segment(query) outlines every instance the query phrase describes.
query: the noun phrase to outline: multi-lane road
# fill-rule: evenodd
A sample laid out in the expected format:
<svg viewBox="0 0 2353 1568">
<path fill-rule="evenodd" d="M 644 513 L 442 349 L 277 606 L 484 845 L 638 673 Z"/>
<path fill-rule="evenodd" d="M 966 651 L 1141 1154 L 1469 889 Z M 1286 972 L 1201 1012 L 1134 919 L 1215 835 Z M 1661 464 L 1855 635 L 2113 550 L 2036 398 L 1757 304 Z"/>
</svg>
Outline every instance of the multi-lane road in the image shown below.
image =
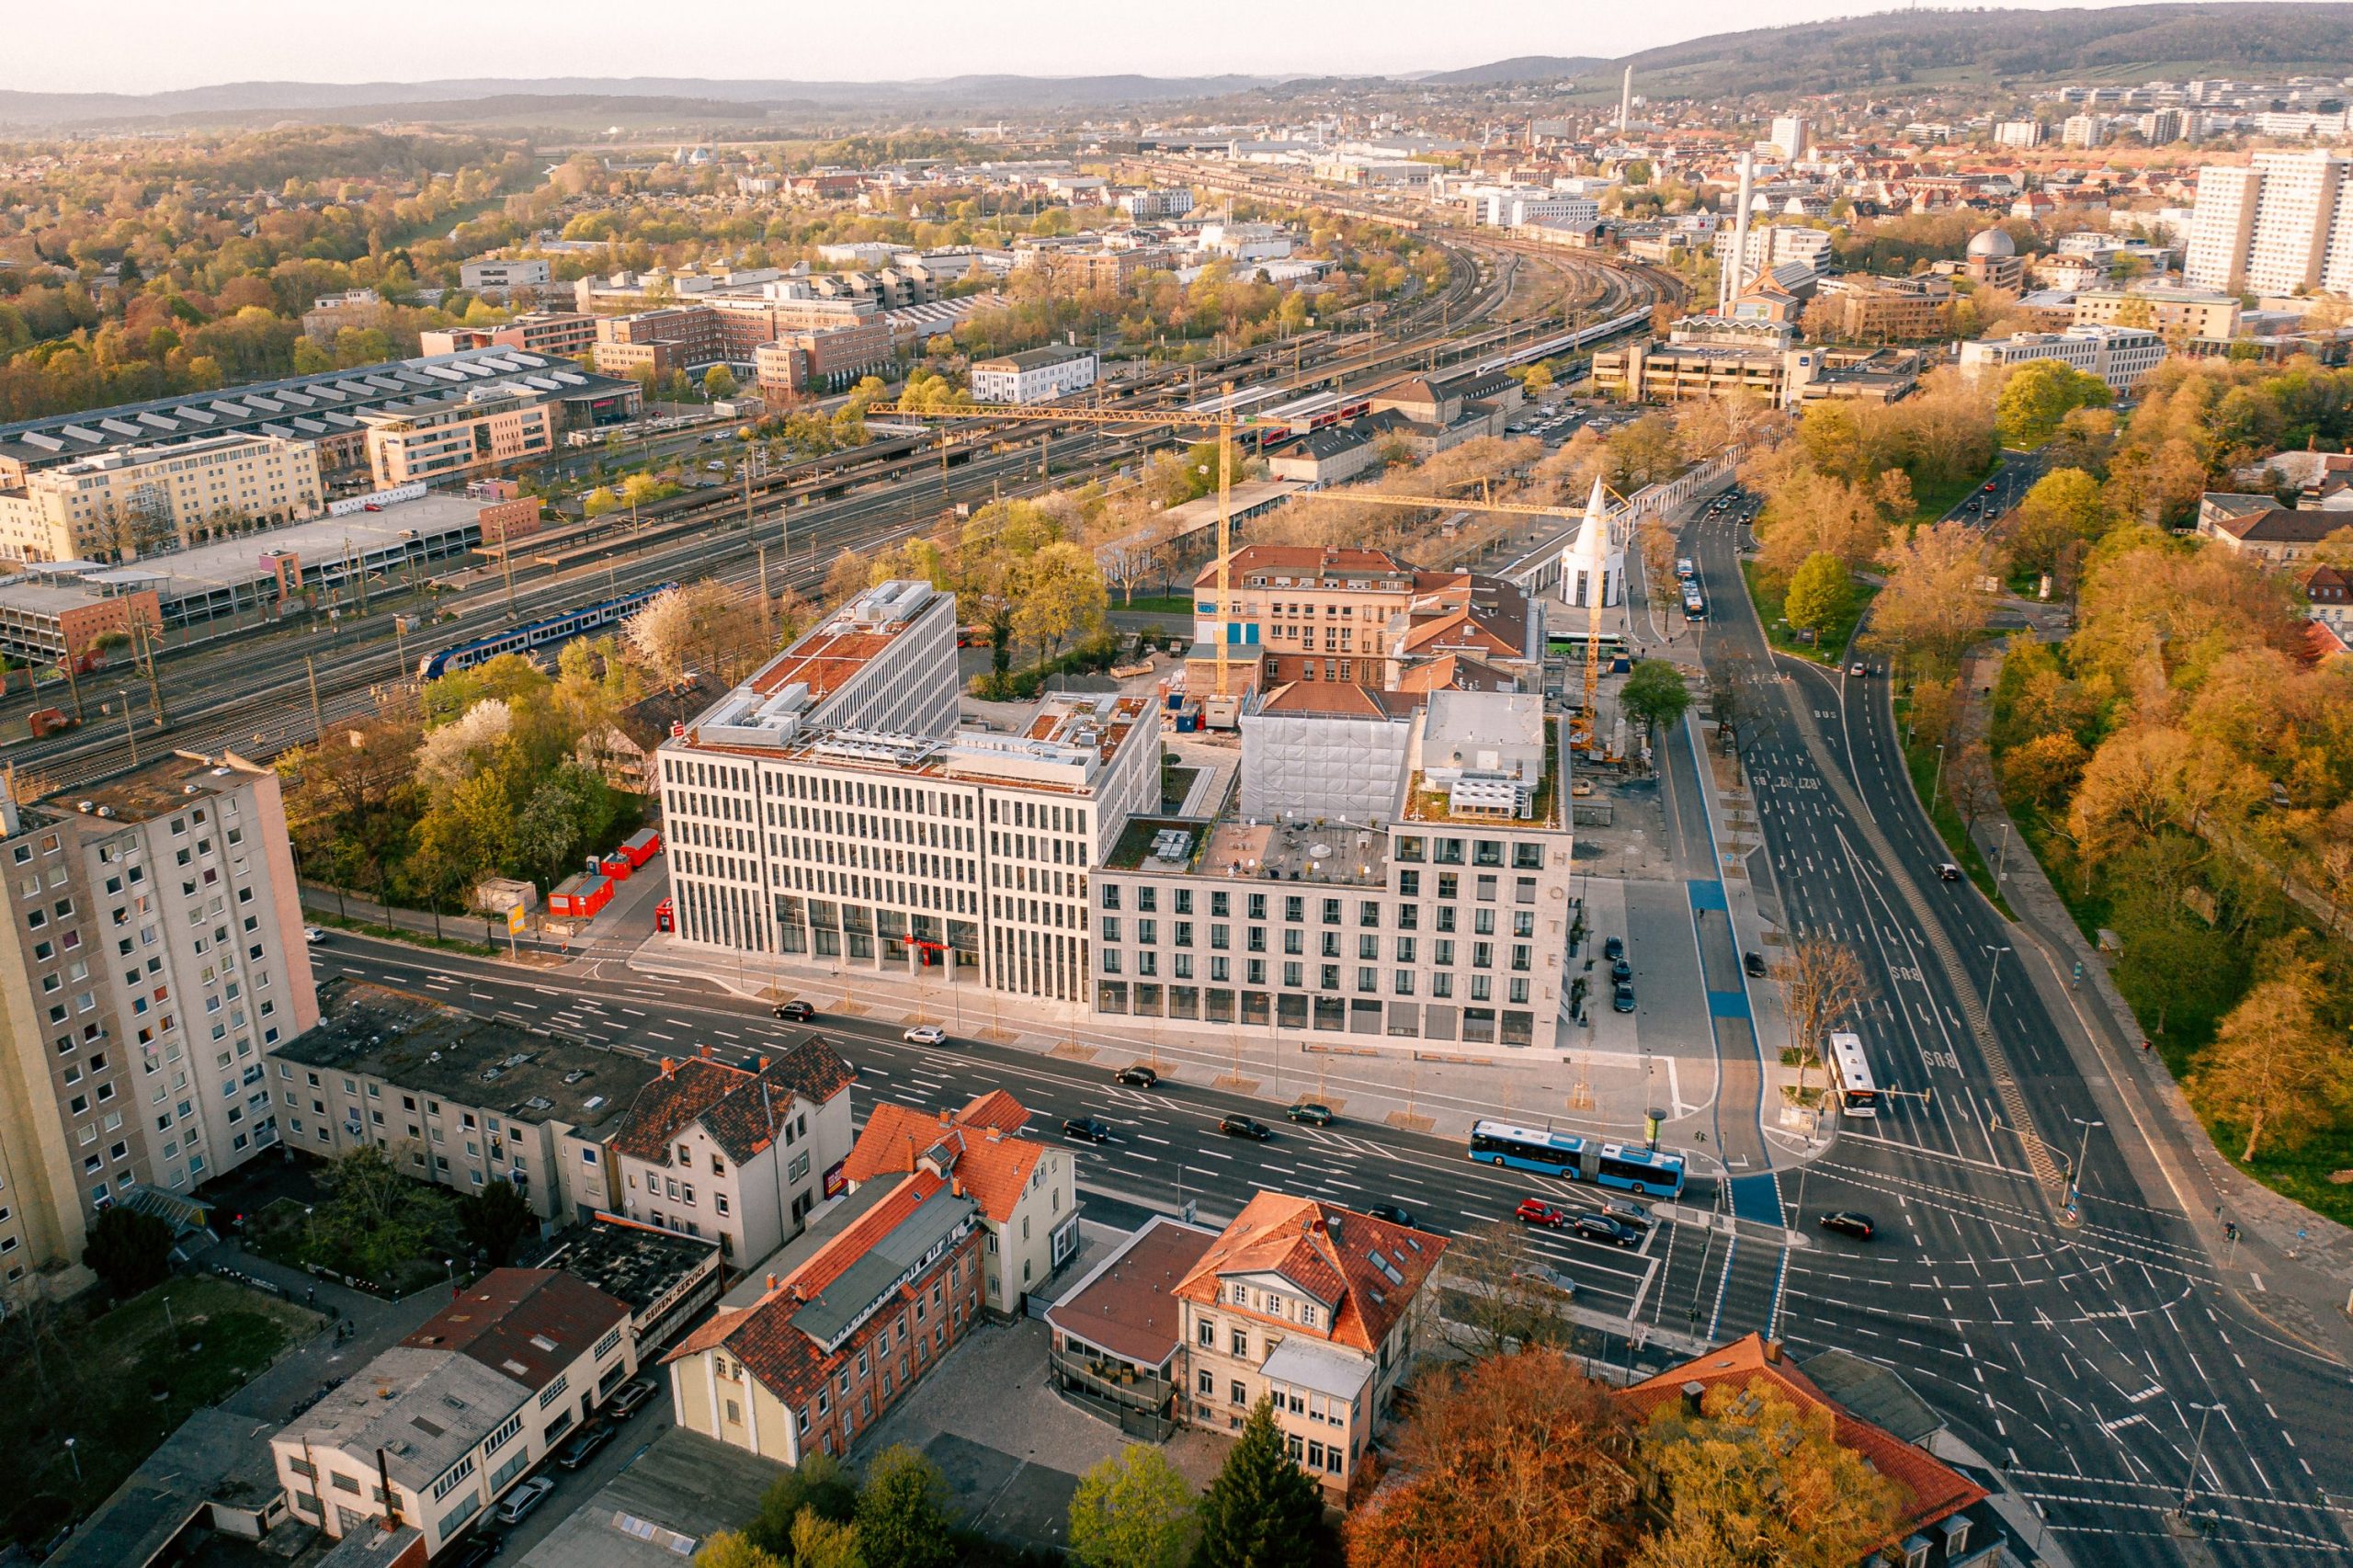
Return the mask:
<svg viewBox="0 0 2353 1568">
<path fill-rule="evenodd" d="M 1779 901 L 1786 935 L 1833 937 L 1859 954 L 1873 987 L 1861 1031 L 1880 1082 L 1899 1089 L 1874 1121 L 1845 1121 L 1827 1153 L 1779 1182 L 1788 1225 L 1816 1243 L 1731 1282 L 1727 1314 L 1772 1327 L 1802 1352 L 1835 1346 L 1898 1369 L 1961 1437 L 2042 1508 L 2058 1538 L 2086 1562 L 2174 1562 L 2184 1551 L 2175 1511 L 2188 1490 L 2200 1533 L 2188 1560 L 2284 1563 L 2343 1556 L 2353 1540 L 2353 1440 L 2332 1415 L 2353 1384 L 2347 1367 L 2275 1327 L 2224 1283 L 2173 1180 L 2116 1101 L 2099 1064 L 2072 1048 L 2046 997 L 2066 983 L 1972 888 L 1935 875 L 1947 852 L 1917 805 L 1885 678 L 1768 654 L 1740 585 L 1736 561 L 1745 530 L 1731 513 L 1690 522 L 1684 535 L 1717 611 L 1699 632 L 1705 660 L 1749 673 L 1757 737 L 1746 758 L 1764 839 L 1751 872 Z M 1870 1210 L 1883 1228 L 1869 1245 L 1823 1236 L 1814 1221 L 1834 1208 Z M 2065 1175 L 2081 1157 L 2081 1222 L 2062 1221 Z M 2000 487 L 2022 492 L 2030 465 L 2010 464 Z"/>
</svg>

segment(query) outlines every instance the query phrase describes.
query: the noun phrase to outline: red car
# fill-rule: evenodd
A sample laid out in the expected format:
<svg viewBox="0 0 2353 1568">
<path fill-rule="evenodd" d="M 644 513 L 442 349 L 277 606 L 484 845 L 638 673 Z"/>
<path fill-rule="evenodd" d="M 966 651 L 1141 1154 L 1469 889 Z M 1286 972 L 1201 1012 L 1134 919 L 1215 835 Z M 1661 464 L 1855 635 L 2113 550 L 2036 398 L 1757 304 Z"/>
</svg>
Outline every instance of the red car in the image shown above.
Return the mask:
<svg viewBox="0 0 2353 1568">
<path fill-rule="evenodd" d="M 1996 485 L 1995 482 L 1988 482 L 1982 487 L 1984 493 L 1992 493 L 1996 489 Z"/>
<path fill-rule="evenodd" d="M 1515 1212 L 1515 1217 L 1521 1221 L 1556 1228 L 1566 1227 L 1570 1222 L 1570 1216 L 1566 1211 L 1542 1200 L 1532 1198 L 1521 1200 Z"/>
</svg>

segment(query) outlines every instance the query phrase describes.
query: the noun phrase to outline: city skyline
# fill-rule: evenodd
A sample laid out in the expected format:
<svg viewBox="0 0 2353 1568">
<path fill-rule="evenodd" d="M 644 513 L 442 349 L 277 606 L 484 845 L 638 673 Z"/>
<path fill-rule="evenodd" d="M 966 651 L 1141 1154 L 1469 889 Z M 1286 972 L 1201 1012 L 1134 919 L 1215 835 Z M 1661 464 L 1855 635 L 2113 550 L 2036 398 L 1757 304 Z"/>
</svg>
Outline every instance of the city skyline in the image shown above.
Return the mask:
<svg viewBox="0 0 2353 1568">
<path fill-rule="evenodd" d="M 286 0 L 252 0 L 193 35 L 179 9 L 154 0 L 134 0 L 114 13 L 117 26 L 101 58 L 66 12 L 34 13 L 17 22 L 18 60 L 44 62 L 39 80 L 0 78 L 0 91 L 142 94 L 248 83 L 396 84 L 476 77 L 540 81 L 563 78 L 916 82 L 971 74 L 1192 76 L 1405 75 L 1459 70 L 1526 55 L 1615 58 L 1717 33 L 1861 16 L 1869 10 L 1840 0 L 1774 0 L 1743 9 L 1733 28 L 1722 10 L 1701 0 L 1674 0 L 1631 11 L 1589 5 L 1551 13 L 1516 5 L 1479 5 L 1451 11 L 1444 38 L 1430 38 L 1405 0 L 1369 0 L 1348 29 L 1334 31 L 1310 14 L 1271 13 L 1230 0 L 1216 0 L 1177 35 L 1070 4 L 1070 0 L 1017 0 L 990 13 L 991 26 L 976 29 L 969 6 L 917 0 L 881 56 L 862 14 L 811 11 L 731 18 L 728 46 L 718 51 L 693 30 L 643 32 L 634 13 L 605 0 L 564 7 L 562 33 L 550 32 L 550 11 L 529 6 L 492 15 L 436 1 L 412 9 L 413 25 L 392 33 L 359 32 L 322 37 L 320 17 Z M 630 78 L 615 78 L 608 47 L 616 28 L 631 31 Z M 2095 9 L 2075 0 L 2013 0 L 2017 10 Z M 529 72 L 466 66 L 529 61 Z M 335 70 L 336 59 L 364 61 L 367 69 Z M 451 28 L 463 28 L 463 44 L 453 51 Z"/>
</svg>

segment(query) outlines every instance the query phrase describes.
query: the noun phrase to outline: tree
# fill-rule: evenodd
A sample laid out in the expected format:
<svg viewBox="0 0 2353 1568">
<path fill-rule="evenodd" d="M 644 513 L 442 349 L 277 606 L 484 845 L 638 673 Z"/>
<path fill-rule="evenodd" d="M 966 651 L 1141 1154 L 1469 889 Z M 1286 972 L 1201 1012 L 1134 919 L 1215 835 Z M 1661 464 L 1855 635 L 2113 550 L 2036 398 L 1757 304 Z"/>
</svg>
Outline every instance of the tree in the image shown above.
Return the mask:
<svg viewBox="0 0 2353 1568">
<path fill-rule="evenodd" d="M 794 1521 L 790 1534 L 792 1568 L 867 1568 L 867 1560 L 855 1525 L 831 1521 L 819 1515 L 814 1508 L 804 1508 Z"/>
<path fill-rule="evenodd" d="M 1637 537 L 1643 566 L 1646 589 L 1655 596 L 1664 596 L 1671 612 L 1679 600 L 1669 585 L 1675 581 L 1674 571 L 1678 553 L 1678 544 L 1672 528 L 1660 517 L 1653 517 L 1641 525 Z"/>
<path fill-rule="evenodd" d="M 1090 1467 L 1081 1477 L 1069 1507 L 1070 1545 L 1077 1559 L 1088 1568 L 1181 1568 L 1190 1546 L 1196 1522 L 1197 1504 L 1188 1483 L 1158 1449 L 1132 1444 Z"/>
<path fill-rule="evenodd" d="M 1994 603 L 1984 586 L 1990 574 L 1987 546 L 1982 535 L 1964 523 L 1944 522 L 1915 528 L 1908 538 L 1891 541 L 1879 554 L 1887 581 L 1872 609 L 1869 643 L 1929 668 L 1949 668 L 1974 636 L 1989 622 Z"/>
<path fill-rule="evenodd" d="M 2106 517 L 2105 499 L 2100 485 L 2092 475 L 2077 468 L 2059 468 L 2045 473 L 2021 500 L 2006 542 L 2017 563 L 2039 572 L 2053 569 L 2071 542 L 2093 542 L 2100 536 Z"/>
<path fill-rule="evenodd" d="M 663 591 L 623 624 L 628 646 L 664 684 L 676 684 L 694 667 L 726 679 L 728 666 L 763 649 L 756 608 L 740 589 L 714 579 L 704 579 Z"/>
<path fill-rule="evenodd" d="M 1200 1505 L 1201 1530 L 1192 1559 L 1193 1568 L 1292 1568 L 1313 1562 L 1325 1539 L 1321 1493 L 1317 1483 L 1290 1458 L 1273 1418 L 1270 1399 L 1260 1397 Z"/>
<path fill-rule="evenodd" d="M 734 397 L 739 390 L 737 381 L 731 369 L 723 363 L 715 363 L 707 369 L 703 378 L 703 390 L 707 399 L 717 401 Z"/>
<path fill-rule="evenodd" d="M 801 1516 L 807 1514 L 834 1524 L 847 1524 L 855 1518 L 858 1501 L 858 1489 L 833 1457 L 821 1449 L 805 1453 L 800 1465 L 776 1480 L 762 1496 L 758 1512 L 745 1528 L 745 1534 L 761 1548 L 784 1558 L 793 1551 L 792 1538 Z"/>
<path fill-rule="evenodd" d="M 2006 752 L 2002 758 L 2002 778 L 2012 794 L 2045 812 L 2055 811 L 2065 803 L 2082 776 L 2088 756 L 2073 734 L 2061 732 L 2042 733 Z"/>
<path fill-rule="evenodd" d="M 1972 830 L 1976 821 L 2000 806 L 2000 796 L 1990 751 L 1983 741 L 1972 742 L 1950 758 L 1944 771 L 1944 789 L 1966 831 Z"/>
<path fill-rule="evenodd" d="M 1790 1042 L 1800 1054 L 1802 1089 L 1805 1063 L 1822 1060 L 1822 1043 L 1832 1028 L 1859 1008 L 1871 994 L 1871 986 L 1854 949 L 1827 937 L 1802 937 L 1790 945 L 1772 972 L 1783 994 L 1783 1010 L 1790 1033 Z"/>
<path fill-rule="evenodd" d="M 2245 1130 L 2239 1163 L 2253 1164 L 2266 1138 L 2292 1151 L 2353 1108 L 2353 1059 L 2321 1021 L 2320 1008 L 2326 993 L 2319 962 L 2297 955 L 2275 961 L 2274 971 L 2223 1017 L 2213 1044 L 2204 1054 L 2188 1086 L 2195 1104 L 2212 1119 Z"/>
<path fill-rule="evenodd" d="M 2013 449 L 2029 449 L 2051 438 L 2068 414 L 2077 408 L 2108 406 L 2113 400 L 2113 392 L 2100 378 L 2075 369 L 2055 359 L 2034 359 L 2017 367 L 2009 375 L 1996 402 L 1996 422 L 2003 445 Z"/>
<path fill-rule="evenodd" d="M 490 1268 L 504 1267 L 512 1264 L 523 1244 L 540 1234 L 540 1220 L 518 1187 L 505 1179 L 492 1179 L 478 1192 L 460 1198 L 457 1206 L 460 1227 L 468 1243 Z"/>
<path fill-rule="evenodd" d="M 1631 1557 L 1631 1568 L 1850 1568 L 1894 1532 L 1903 1495 L 1895 1483 L 1873 1469 L 1861 1453 L 1837 1444 L 1834 1416 L 1827 1408 L 1801 1409 L 1775 1384 L 1759 1377 L 1744 1389 L 1722 1382 L 1706 1389 L 1699 1416 L 1687 1415 L 1679 1400 L 1663 1406 L 1639 1437 L 1638 1459 L 1654 1522 Z"/>
<path fill-rule="evenodd" d="M 790 1562 L 755 1544 L 743 1534 L 724 1530 L 714 1533 L 704 1541 L 693 1559 L 694 1568 L 795 1568 Z"/>
<path fill-rule="evenodd" d="M 82 1261 L 98 1274 L 110 1291 L 118 1297 L 129 1297 L 163 1282 L 169 1275 L 169 1256 L 174 1239 L 173 1227 L 159 1217 L 118 1204 L 105 1209 L 89 1230 Z"/>
<path fill-rule="evenodd" d="M 1012 614 L 1016 634 L 1038 643 L 1041 659 L 1057 651 L 1074 635 L 1090 631 L 1101 622 L 1108 600 L 1098 568 L 1082 546 L 1060 540 L 1040 548 L 1017 571 L 1018 597 Z"/>
<path fill-rule="evenodd" d="M 904 1445 L 893 1445 L 877 1457 L 869 1468 L 855 1513 L 858 1542 L 869 1568 L 949 1568 L 955 1559 L 949 1539 L 951 1522 L 945 1506 L 946 1481 L 938 1468 L 920 1452 Z"/>
<path fill-rule="evenodd" d="M 1620 689 L 1620 701 L 1625 711 L 1653 730 L 1679 722 L 1693 699 L 1682 671 L 1665 660 L 1645 659 L 1637 663 Z"/>
<path fill-rule="evenodd" d="M 1848 614 L 1853 597 L 1849 574 L 1844 562 L 1829 552 L 1818 552 L 1809 557 L 1792 578 L 1784 601 L 1784 617 L 1793 628 L 1818 632 Z"/>
<path fill-rule="evenodd" d="M 1398 1438 L 1402 1483 L 1383 1488 L 1349 1517 L 1345 1530 L 1348 1568 L 1422 1568 L 1431 1564 L 1475 1564 L 1482 1568 L 1595 1568 L 1621 1562 L 1633 1542 L 1634 1431 L 1605 1390 L 1584 1376 L 1557 1350 L 1532 1350 L 1482 1358 L 1465 1368 L 1434 1371 L 1416 1383 L 1414 1413 Z"/>
<path fill-rule="evenodd" d="M 597 772 L 569 761 L 546 773 L 515 822 L 513 840 L 517 856 L 551 885 L 608 837 L 618 811 L 611 790 Z"/>
<path fill-rule="evenodd" d="M 1472 1358 L 1499 1356 L 1518 1349 L 1567 1346 L 1573 1338 L 1572 1293 L 1561 1285 L 1546 1259 L 1530 1247 L 1528 1228 L 1508 1218 L 1465 1232 L 1449 1247 L 1443 1263 L 1454 1302 L 1444 1320 L 1450 1340 Z"/>
</svg>

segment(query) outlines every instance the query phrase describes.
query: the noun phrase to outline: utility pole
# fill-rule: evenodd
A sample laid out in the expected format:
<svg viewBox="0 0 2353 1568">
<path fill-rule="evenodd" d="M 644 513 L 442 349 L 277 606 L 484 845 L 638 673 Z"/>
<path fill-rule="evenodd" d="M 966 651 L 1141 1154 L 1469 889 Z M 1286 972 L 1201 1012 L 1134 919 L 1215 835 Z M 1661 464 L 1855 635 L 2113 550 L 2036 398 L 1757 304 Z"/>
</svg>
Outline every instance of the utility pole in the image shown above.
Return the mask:
<svg viewBox="0 0 2353 1568">
<path fill-rule="evenodd" d="M 132 621 L 138 648 L 142 655 L 141 660 L 151 694 L 151 706 L 154 713 L 156 725 L 160 728 L 165 724 L 166 719 L 154 663 L 154 649 L 148 637 L 148 628 L 143 619 L 134 616 Z"/>
<path fill-rule="evenodd" d="M 78 678 L 75 667 L 75 656 L 69 647 L 62 656 L 61 662 L 67 678 L 76 723 L 83 722 L 85 715 L 78 689 Z"/>
<path fill-rule="evenodd" d="M 511 620 L 517 617 L 512 570 L 512 540 L 508 540 L 502 542 L 500 550 L 500 558 L 505 587 L 506 606 Z"/>
<path fill-rule="evenodd" d="M 772 606 L 768 583 L 766 548 L 764 542 L 756 545 L 761 621 L 764 642 L 772 641 Z"/>
<path fill-rule="evenodd" d="M 313 710 L 314 730 L 314 741 L 324 739 L 324 725 L 315 673 L 314 658 L 306 654 L 305 661 L 311 706 Z"/>
<path fill-rule="evenodd" d="M 748 536 L 754 529 L 754 516 L 752 484 L 753 472 L 751 459 L 747 454 L 742 461 L 742 475 L 744 486 L 744 502 L 746 531 Z"/>
<path fill-rule="evenodd" d="M 127 739 L 130 750 L 131 766 L 135 768 L 139 764 L 135 729 L 127 691 L 119 687 L 117 695 L 122 704 Z"/>
</svg>

